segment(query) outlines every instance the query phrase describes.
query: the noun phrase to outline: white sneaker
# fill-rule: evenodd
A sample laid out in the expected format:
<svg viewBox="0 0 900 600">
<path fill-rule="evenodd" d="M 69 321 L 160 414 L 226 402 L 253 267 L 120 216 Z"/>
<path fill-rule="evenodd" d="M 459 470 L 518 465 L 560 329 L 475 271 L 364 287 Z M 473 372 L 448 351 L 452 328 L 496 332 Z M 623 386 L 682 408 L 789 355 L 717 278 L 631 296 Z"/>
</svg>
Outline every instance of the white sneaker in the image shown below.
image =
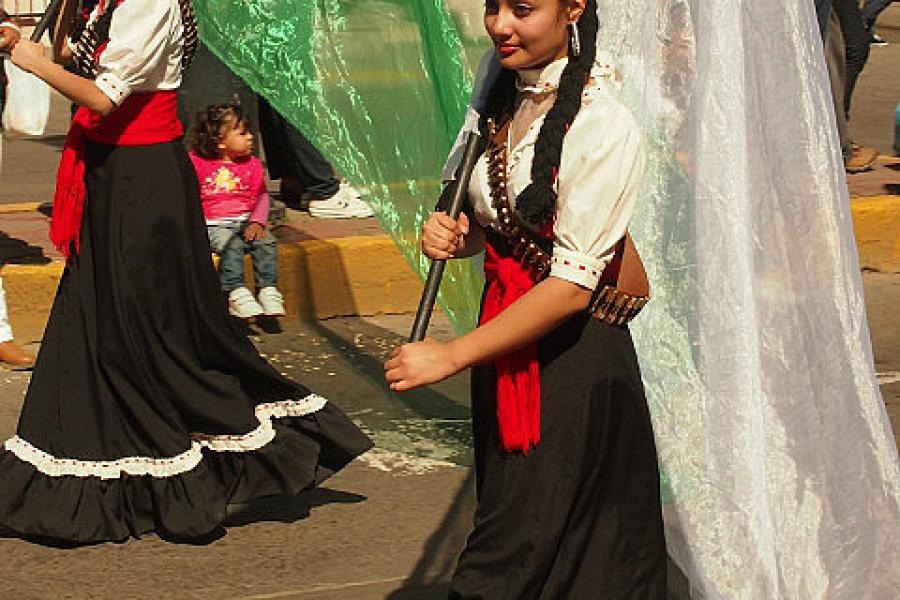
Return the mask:
<svg viewBox="0 0 900 600">
<path fill-rule="evenodd" d="M 268 316 L 285 316 L 285 311 L 283 301 L 283 297 L 279 290 L 274 286 L 270 286 L 261 289 L 258 294 L 258 300 L 264 314 Z"/>
<path fill-rule="evenodd" d="M 237 318 L 248 319 L 257 316 L 263 313 L 263 309 L 260 305 L 254 298 L 251 292 L 245 287 L 240 287 L 233 290 L 229 293 L 228 301 L 229 313 Z"/>
<path fill-rule="evenodd" d="M 322 218 L 367 218 L 373 216 L 373 211 L 361 198 L 359 192 L 346 182 L 342 182 L 336 194 L 330 198 L 323 200 L 312 200 L 309 204 L 309 212 L 313 217 Z"/>
</svg>

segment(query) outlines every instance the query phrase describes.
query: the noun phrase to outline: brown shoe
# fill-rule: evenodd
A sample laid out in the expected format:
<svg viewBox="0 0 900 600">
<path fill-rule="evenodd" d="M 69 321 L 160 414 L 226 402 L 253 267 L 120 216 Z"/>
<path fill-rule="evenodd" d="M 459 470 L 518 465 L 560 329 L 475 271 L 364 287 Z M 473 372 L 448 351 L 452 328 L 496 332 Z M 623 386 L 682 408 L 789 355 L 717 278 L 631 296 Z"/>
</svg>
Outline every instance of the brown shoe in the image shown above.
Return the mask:
<svg viewBox="0 0 900 600">
<path fill-rule="evenodd" d="M 9 366 L 16 368 L 27 368 L 33 366 L 36 357 L 31 353 L 24 350 L 11 341 L 7 341 L 0 343 L 0 362 L 4 363 Z"/>
<path fill-rule="evenodd" d="M 871 169 L 879 154 L 877 149 L 857 146 L 855 143 L 852 147 L 852 153 L 845 163 L 845 170 L 849 173 L 858 173 Z"/>
</svg>

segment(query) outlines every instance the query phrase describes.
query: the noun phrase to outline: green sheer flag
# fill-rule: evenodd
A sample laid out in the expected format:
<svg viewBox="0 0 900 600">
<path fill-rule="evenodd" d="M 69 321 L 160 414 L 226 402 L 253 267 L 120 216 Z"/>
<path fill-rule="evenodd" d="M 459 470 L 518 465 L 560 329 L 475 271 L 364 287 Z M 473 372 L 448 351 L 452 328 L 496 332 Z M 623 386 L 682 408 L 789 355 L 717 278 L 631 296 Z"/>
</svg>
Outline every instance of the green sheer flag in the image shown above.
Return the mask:
<svg viewBox="0 0 900 600">
<path fill-rule="evenodd" d="M 426 275 L 430 263 L 419 251 L 419 232 L 439 197 L 443 162 L 464 117 L 471 87 L 472 69 L 458 27 L 441 0 L 196 0 L 194 4 L 203 41 L 219 58 L 311 140 L 349 181 L 368 190 L 366 197 L 382 225 L 420 276 Z M 475 326 L 482 279 L 479 269 L 468 260 L 452 261 L 445 272 L 439 301 L 456 329 L 462 332 Z"/>
</svg>

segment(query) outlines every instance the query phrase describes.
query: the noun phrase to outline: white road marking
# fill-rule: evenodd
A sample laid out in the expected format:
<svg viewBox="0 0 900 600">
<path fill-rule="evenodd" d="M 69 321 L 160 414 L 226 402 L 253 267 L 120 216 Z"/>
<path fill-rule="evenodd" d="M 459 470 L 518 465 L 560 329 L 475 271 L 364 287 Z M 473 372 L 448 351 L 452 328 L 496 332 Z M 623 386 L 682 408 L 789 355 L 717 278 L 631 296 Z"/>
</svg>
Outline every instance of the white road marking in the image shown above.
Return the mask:
<svg viewBox="0 0 900 600">
<path fill-rule="evenodd" d="M 900 382 L 900 372 L 894 371 L 889 371 L 891 372 L 877 373 L 878 382 L 881 386 L 890 384 Z"/>
<path fill-rule="evenodd" d="M 420 475 L 442 468 L 459 466 L 451 462 L 416 456 L 408 454 L 381 449 L 376 447 L 362 455 L 356 460 L 369 467 L 398 475 Z"/>
<path fill-rule="evenodd" d="M 403 576 L 380 579 L 376 579 L 359 582 L 355 582 L 338 584 L 315 584 L 301 589 L 289 590 L 267 594 L 257 595 L 241 596 L 235 597 L 243 600 L 272 600 L 280 598 L 296 597 L 309 594 L 357 588 L 389 583 L 400 583 L 407 580 L 409 576 Z"/>
</svg>

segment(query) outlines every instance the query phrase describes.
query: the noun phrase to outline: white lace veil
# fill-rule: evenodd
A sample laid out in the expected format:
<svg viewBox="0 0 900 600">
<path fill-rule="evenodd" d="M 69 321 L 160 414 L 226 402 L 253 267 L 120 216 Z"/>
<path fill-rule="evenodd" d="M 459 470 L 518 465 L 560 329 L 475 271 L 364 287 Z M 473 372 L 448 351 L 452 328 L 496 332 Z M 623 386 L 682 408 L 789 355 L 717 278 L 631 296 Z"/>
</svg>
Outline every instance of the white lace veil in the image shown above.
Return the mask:
<svg viewBox="0 0 900 600">
<path fill-rule="evenodd" d="M 664 510 L 669 553 L 689 579 L 692 598 L 777 599 L 883 599 L 900 597 L 900 474 L 896 447 L 875 376 L 848 198 L 821 43 L 811 1 L 763 0 L 600 0 L 599 49 L 612 53 L 621 71 L 623 100 L 643 125 L 649 153 L 642 198 L 631 228 L 652 280 L 653 299 L 632 327 L 653 417 L 662 474 Z M 493 69 L 483 60 L 474 105 Z M 453 153 L 444 176 L 450 176 L 457 153 Z M 476 124 L 471 109 L 466 127 Z"/>
<path fill-rule="evenodd" d="M 900 474 L 896 448 L 875 375 L 848 199 L 825 65 L 812 2 L 697 0 L 600 0 L 600 46 L 616 55 L 623 74 L 623 99 L 643 123 L 650 151 L 642 201 L 631 227 L 650 274 L 654 299 L 632 328 L 651 406 L 663 479 L 664 510 L 670 554 L 689 578 L 693 597 L 763 599 L 900 598 Z"/>
</svg>

